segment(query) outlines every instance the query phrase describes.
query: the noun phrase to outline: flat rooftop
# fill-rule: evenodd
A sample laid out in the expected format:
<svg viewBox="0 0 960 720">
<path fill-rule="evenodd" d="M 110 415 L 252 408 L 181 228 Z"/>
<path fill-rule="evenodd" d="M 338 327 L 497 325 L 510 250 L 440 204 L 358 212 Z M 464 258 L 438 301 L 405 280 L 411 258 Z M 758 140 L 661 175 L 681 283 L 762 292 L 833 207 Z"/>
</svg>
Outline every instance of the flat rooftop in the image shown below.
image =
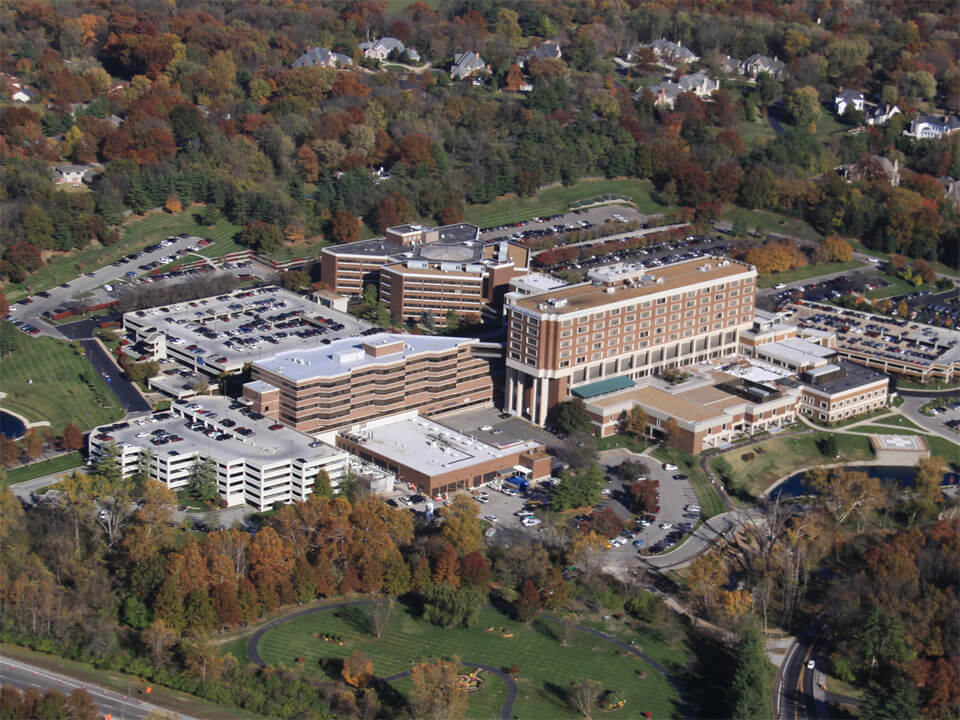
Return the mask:
<svg viewBox="0 0 960 720">
<path fill-rule="evenodd" d="M 844 375 L 821 384 L 803 383 L 809 387 L 830 395 L 851 390 L 884 379 L 888 379 L 887 375 L 849 361 L 837 358 L 833 363 L 844 371 Z"/>
<path fill-rule="evenodd" d="M 479 227 L 468 223 L 457 223 L 449 225 L 438 227 L 437 230 L 440 242 L 453 243 L 465 242 L 471 240 L 477 240 L 479 236 Z"/>
<path fill-rule="evenodd" d="M 566 314 L 629 299 L 640 299 L 649 295 L 679 290 L 691 285 L 744 275 L 757 276 L 754 267 L 736 261 L 707 257 L 703 257 L 644 270 L 642 285 L 633 287 L 616 286 L 615 292 L 609 294 L 607 286 L 596 286 L 591 283 L 579 284 L 534 296 L 519 299 L 516 303 L 518 307 L 535 312 L 540 312 L 539 304 L 548 301 L 566 303 L 559 306 L 554 305 L 546 312 L 560 314 Z"/>
<path fill-rule="evenodd" d="M 260 358 L 307 345 L 323 347 L 324 343 L 357 334 L 370 325 L 356 318 L 275 286 L 249 290 L 237 290 L 223 295 L 124 313 L 124 323 L 133 322 L 151 335 L 158 333 L 165 335 L 169 359 L 196 370 L 203 370 L 210 373 L 239 370 L 245 364 Z M 343 328 L 335 331 L 331 323 L 341 324 Z"/>
<path fill-rule="evenodd" d="M 706 407 L 695 401 L 653 386 L 645 386 L 613 394 L 599 397 L 586 401 L 590 404 L 603 408 L 613 407 L 626 403 L 640 403 L 664 412 L 673 417 L 690 422 L 697 423 L 712 420 L 723 416 L 723 409 L 713 409 Z"/>
<path fill-rule="evenodd" d="M 401 255 L 405 250 L 404 246 L 394 241 L 383 238 L 374 238 L 333 246 L 325 247 L 322 251 L 337 255 L 350 255 L 379 257 Z"/>
<path fill-rule="evenodd" d="M 561 279 L 544 273 L 532 272 L 520 277 L 512 279 L 509 283 L 519 291 L 528 294 L 537 294 L 565 287 L 568 283 Z"/>
<path fill-rule="evenodd" d="M 297 382 L 308 380 L 319 377 L 336 377 L 361 368 L 378 365 L 392 364 L 420 354 L 450 351 L 461 346 L 476 343 L 475 339 L 467 338 L 413 335 L 385 332 L 359 338 L 345 338 L 321 347 L 286 351 L 253 363 L 254 367 L 273 373 Z M 397 343 L 400 347 L 399 351 L 377 357 L 365 350 L 363 346 L 391 345 Z"/>
<path fill-rule="evenodd" d="M 827 348 L 800 338 L 789 338 L 784 340 L 763 345 L 757 348 L 756 352 L 794 367 L 825 365 L 828 359 L 836 355 L 836 350 L 832 348 Z"/>
<path fill-rule="evenodd" d="M 202 396 L 173 403 L 171 418 L 155 422 L 144 421 L 142 426 L 132 422 L 128 428 L 110 432 L 119 446 L 125 444 L 150 450 L 157 457 L 188 455 L 195 452 L 226 460 L 245 459 L 261 463 L 278 462 L 301 458 L 305 460 L 328 458 L 343 453 L 337 448 L 314 440 L 310 437 L 285 426 L 276 430 L 268 429 L 277 422 L 267 417 L 256 421 L 239 411 L 239 405 L 230 398 L 209 396 Z M 231 439 L 217 440 L 201 432 L 188 429 L 189 419 L 178 415 L 181 410 L 203 421 L 208 427 L 217 428 L 230 435 Z M 184 439 L 178 442 L 153 446 L 150 434 L 159 428 Z M 236 433 L 237 428 L 248 428 L 254 432 L 246 438 Z M 232 426 L 223 425 L 225 420 L 234 422 Z"/>
<path fill-rule="evenodd" d="M 461 469 L 482 463 L 539 448 L 541 444 L 535 441 L 520 441 L 501 446 L 493 445 L 429 419 L 417 416 L 382 425 L 356 433 L 340 433 L 346 437 L 363 437 L 362 446 L 412 470 L 433 476 Z"/>
</svg>

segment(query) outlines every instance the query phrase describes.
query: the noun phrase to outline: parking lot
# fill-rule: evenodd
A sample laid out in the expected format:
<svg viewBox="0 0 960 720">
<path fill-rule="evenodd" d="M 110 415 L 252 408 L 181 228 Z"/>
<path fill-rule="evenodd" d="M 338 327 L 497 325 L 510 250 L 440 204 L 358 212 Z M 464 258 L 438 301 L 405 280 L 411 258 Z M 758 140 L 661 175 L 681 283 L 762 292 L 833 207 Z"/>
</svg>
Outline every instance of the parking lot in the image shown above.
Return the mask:
<svg viewBox="0 0 960 720">
<path fill-rule="evenodd" d="M 647 268 L 651 268 L 704 256 L 723 256 L 729 249 L 729 243 L 721 238 L 709 236 L 690 236 L 686 238 L 669 241 L 659 240 L 650 240 L 648 245 L 642 238 L 624 238 L 591 246 L 591 257 L 573 259 L 554 264 L 549 268 L 553 272 L 568 270 L 586 271 L 596 267 L 618 262 L 640 264 Z"/>
<path fill-rule="evenodd" d="M 137 341 L 157 333 L 164 335 L 168 356 L 194 370 L 201 369 L 208 373 L 241 369 L 245 363 L 285 351 L 329 344 L 334 340 L 362 333 L 370 329 L 369 324 L 345 313 L 338 312 L 277 286 L 267 286 L 254 289 L 243 289 L 217 296 L 124 313 L 124 327 L 136 349 L 146 351 L 146 347 L 136 345 Z"/>
<path fill-rule="evenodd" d="M 568 232 L 594 229 L 599 226 L 609 228 L 611 233 L 618 232 L 617 226 L 629 222 L 645 223 L 648 217 L 626 205 L 617 205 L 591 208 L 547 217 L 535 218 L 522 222 L 510 223 L 481 230 L 481 240 L 490 240 L 507 237 L 517 240 L 531 239 L 539 237 L 550 238 L 559 238 Z"/>
</svg>

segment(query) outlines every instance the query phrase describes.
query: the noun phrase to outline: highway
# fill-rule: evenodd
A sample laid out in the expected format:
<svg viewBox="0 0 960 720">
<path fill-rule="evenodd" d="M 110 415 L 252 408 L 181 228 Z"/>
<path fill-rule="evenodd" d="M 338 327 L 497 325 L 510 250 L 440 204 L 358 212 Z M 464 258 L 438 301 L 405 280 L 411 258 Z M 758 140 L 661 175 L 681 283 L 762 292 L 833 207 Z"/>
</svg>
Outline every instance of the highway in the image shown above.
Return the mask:
<svg viewBox="0 0 960 720">
<path fill-rule="evenodd" d="M 814 621 L 796 641 L 782 666 L 776 700 L 777 720 L 799 720 L 803 718 L 827 720 L 831 717 L 829 707 L 833 704 L 858 707 L 861 702 L 857 699 L 829 692 L 826 683 L 826 674 L 821 671 L 828 661 L 827 637 L 819 621 Z M 815 668 L 809 668 L 808 664 L 812 660 Z"/>
<path fill-rule="evenodd" d="M 156 712 L 159 717 L 180 718 L 184 720 L 196 720 L 190 716 L 178 714 L 144 701 L 132 697 L 128 697 L 102 687 L 82 682 L 61 674 L 56 673 L 6 657 L 0 657 L 0 684 L 11 685 L 22 690 L 33 686 L 42 690 L 55 689 L 68 695 L 78 688 L 84 688 L 89 693 L 100 712 L 114 720 L 140 720 Z"/>
</svg>

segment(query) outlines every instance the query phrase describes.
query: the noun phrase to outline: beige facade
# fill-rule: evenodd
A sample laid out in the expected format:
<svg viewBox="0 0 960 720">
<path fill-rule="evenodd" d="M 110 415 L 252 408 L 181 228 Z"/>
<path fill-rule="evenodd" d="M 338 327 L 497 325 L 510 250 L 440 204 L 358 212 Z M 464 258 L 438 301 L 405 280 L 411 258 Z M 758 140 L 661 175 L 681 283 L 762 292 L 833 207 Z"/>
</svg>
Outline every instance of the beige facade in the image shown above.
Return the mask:
<svg viewBox="0 0 960 720">
<path fill-rule="evenodd" d="M 543 426 L 550 408 L 567 399 L 573 388 L 609 377 L 625 375 L 635 380 L 665 370 L 721 358 L 738 350 L 740 333 L 752 326 L 755 304 L 756 270 L 750 265 L 723 259 L 703 258 L 647 270 L 633 266 L 612 266 L 593 273 L 592 281 L 516 300 L 507 306 L 506 409 Z"/>
</svg>

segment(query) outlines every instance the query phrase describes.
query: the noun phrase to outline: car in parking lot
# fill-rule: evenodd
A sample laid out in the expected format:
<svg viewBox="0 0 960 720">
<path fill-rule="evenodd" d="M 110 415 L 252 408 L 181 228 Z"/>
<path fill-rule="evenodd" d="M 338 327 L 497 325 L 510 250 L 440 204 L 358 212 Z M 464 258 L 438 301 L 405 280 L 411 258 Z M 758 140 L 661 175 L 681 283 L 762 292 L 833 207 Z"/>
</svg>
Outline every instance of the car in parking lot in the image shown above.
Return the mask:
<svg viewBox="0 0 960 720">
<path fill-rule="evenodd" d="M 483 514 L 483 519 L 491 523 L 494 523 L 498 522 L 498 517 L 495 515 L 489 514 L 485 514 L 484 516 Z"/>
<path fill-rule="evenodd" d="M 541 520 L 537 518 L 533 517 L 526 517 L 521 520 L 521 524 L 525 527 L 532 527 L 537 526 L 541 524 Z"/>
<path fill-rule="evenodd" d="M 663 463 L 661 468 L 665 471 L 674 471 L 678 470 L 678 466 L 672 463 Z"/>
<path fill-rule="evenodd" d="M 673 527 L 672 523 L 668 521 L 667 521 L 660 523 L 659 527 L 661 528 L 659 529 L 669 529 Z"/>
</svg>

